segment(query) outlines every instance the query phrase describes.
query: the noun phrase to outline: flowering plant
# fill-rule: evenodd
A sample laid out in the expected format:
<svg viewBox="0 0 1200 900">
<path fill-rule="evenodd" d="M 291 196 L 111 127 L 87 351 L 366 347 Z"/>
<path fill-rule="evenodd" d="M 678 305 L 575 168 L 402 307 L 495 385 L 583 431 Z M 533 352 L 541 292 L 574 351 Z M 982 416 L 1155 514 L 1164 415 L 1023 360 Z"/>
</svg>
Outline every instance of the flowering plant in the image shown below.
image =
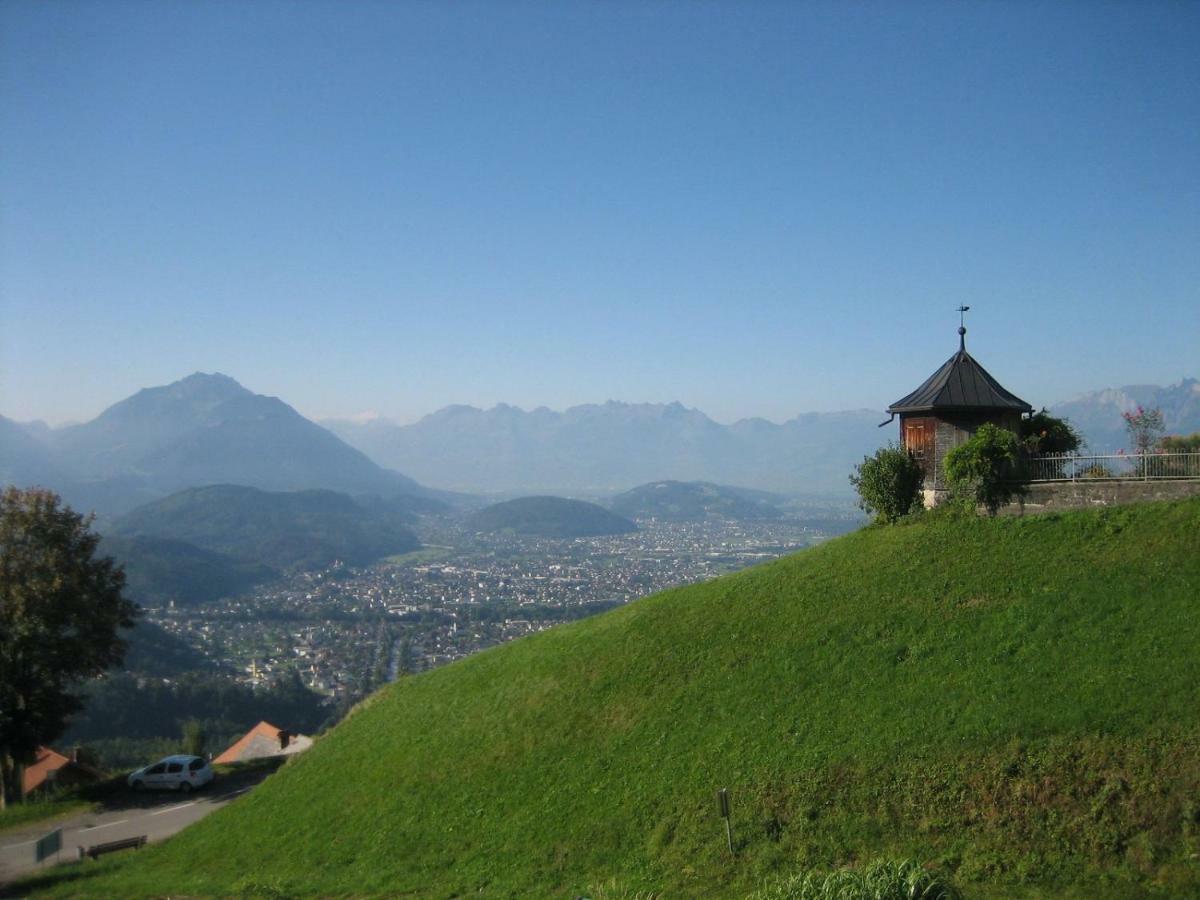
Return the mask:
<svg viewBox="0 0 1200 900">
<path fill-rule="evenodd" d="M 1164 421 L 1161 409 L 1157 408 L 1146 409 L 1139 404 L 1134 411 L 1125 411 L 1122 415 L 1131 439 L 1139 454 L 1143 455 L 1149 452 L 1157 443 L 1164 430 Z"/>
</svg>

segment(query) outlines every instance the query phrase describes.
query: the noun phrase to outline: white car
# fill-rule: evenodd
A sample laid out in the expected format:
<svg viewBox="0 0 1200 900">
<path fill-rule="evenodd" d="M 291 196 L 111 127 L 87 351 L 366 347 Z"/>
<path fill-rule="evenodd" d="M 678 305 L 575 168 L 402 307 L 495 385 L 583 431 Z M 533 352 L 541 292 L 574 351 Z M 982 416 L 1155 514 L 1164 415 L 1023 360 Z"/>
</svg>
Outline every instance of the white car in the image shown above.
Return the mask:
<svg viewBox="0 0 1200 900">
<path fill-rule="evenodd" d="M 208 762 L 201 757 L 189 755 L 173 755 L 154 764 L 135 771 L 128 776 L 127 783 L 135 791 L 146 789 L 167 789 L 176 790 L 182 793 L 188 793 L 211 782 L 214 777 L 214 772 Z"/>
</svg>

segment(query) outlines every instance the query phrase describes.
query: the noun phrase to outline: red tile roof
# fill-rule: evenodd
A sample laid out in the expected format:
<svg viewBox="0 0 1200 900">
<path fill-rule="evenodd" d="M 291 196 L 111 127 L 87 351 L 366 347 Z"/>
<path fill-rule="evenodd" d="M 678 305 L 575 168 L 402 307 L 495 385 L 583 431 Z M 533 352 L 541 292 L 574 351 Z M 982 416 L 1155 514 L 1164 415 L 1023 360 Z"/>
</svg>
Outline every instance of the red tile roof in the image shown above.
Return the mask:
<svg viewBox="0 0 1200 900">
<path fill-rule="evenodd" d="M 273 742 L 275 754 L 281 752 L 279 736 L 283 730 L 265 721 L 262 721 L 212 761 L 216 764 L 233 763 L 243 759 L 246 751 L 258 740 Z M 274 755 L 259 753 L 255 756 Z"/>
</svg>

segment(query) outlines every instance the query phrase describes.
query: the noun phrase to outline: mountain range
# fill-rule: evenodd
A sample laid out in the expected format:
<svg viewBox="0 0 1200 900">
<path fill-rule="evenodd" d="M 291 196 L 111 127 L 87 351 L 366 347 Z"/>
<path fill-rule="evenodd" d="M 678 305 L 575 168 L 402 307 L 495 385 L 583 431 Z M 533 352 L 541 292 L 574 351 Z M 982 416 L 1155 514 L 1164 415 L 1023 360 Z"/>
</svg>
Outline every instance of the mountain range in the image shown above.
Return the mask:
<svg viewBox="0 0 1200 900">
<path fill-rule="evenodd" d="M 279 399 L 253 393 L 226 375 L 197 373 L 169 385 L 144 389 L 112 406 L 88 423 L 52 429 L 0 419 L 0 481 L 25 486 L 36 484 L 57 489 L 72 506 L 110 516 L 186 488 L 212 484 L 237 484 L 273 491 L 326 488 L 351 494 L 406 495 L 430 501 L 437 495 L 400 473 L 386 470 Z"/>
<path fill-rule="evenodd" d="M 51 486 L 74 507 L 112 517 L 182 489 L 211 484 L 238 484 L 270 491 L 325 489 L 361 496 L 404 498 L 414 508 L 435 508 L 450 497 L 445 490 L 516 494 L 566 493 L 595 497 L 610 496 L 637 485 L 666 480 L 710 482 L 791 494 L 850 495 L 847 474 L 863 457 L 897 436 L 895 427 L 876 428 L 886 414 L 872 410 L 801 414 L 780 424 L 756 417 L 725 425 L 679 403 L 660 404 L 612 402 L 577 406 L 559 412 L 540 407 L 529 412 L 503 403 L 487 410 L 462 405 L 447 407 L 406 426 L 380 419 L 364 423 L 342 420 L 313 423 L 280 399 L 253 393 L 225 375 L 197 373 L 172 384 L 145 389 L 110 407 L 89 423 L 57 428 L 0 418 L 0 483 Z M 1128 444 L 1121 412 L 1139 405 L 1162 408 L 1168 434 L 1200 432 L 1200 382 L 1190 378 L 1170 386 L 1136 385 L 1098 391 L 1049 407 L 1053 414 L 1068 417 L 1095 451 L 1113 451 Z"/>
<path fill-rule="evenodd" d="M 602 495 L 661 480 L 704 481 L 786 493 L 850 493 L 847 475 L 860 460 L 885 442 L 897 439 L 896 426 L 876 428 L 887 416 L 883 411 L 867 410 L 801 414 L 780 424 L 756 417 L 725 425 L 680 404 L 633 404 L 613 401 L 572 407 L 560 412 L 542 407 L 529 411 L 502 403 L 488 410 L 452 405 L 405 426 L 381 418 L 366 422 L 328 420 L 321 423 L 379 463 L 411 474 L 423 483 L 454 490 L 482 492 L 572 492 Z M 1121 413 L 1140 404 L 1163 409 L 1167 433 L 1188 434 L 1200 430 L 1200 381 L 1185 379 L 1173 386 L 1132 386 L 1098 391 L 1049 407 L 1053 414 L 1068 417 L 1095 451 L 1115 450 L 1128 444 Z"/>
<path fill-rule="evenodd" d="M 322 424 L 381 464 L 406 471 L 422 482 L 454 490 L 485 492 L 572 492 L 596 495 L 610 494 L 655 480 L 706 481 L 786 492 L 848 492 L 847 476 L 854 464 L 894 435 L 875 427 L 887 416 L 871 410 L 806 414 L 778 424 L 757 417 L 722 426 L 702 412 L 679 404 L 633 404 L 612 401 L 573 407 L 559 413 L 542 407 L 528 412 L 504 403 L 486 411 L 468 406 L 449 406 L 408 426 L 381 420 L 363 423 L 333 420 Z"/>
<path fill-rule="evenodd" d="M 1067 418 L 1085 436 L 1089 451 L 1101 453 L 1131 448 L 1131 442 L 1121 414 L 1140 406 L 1148 409 L 1157 408 L 1162 410 L 1166 434 L 1185 435 L 1200 432 L 1200 381 L 1186 377 L 1177 384 L 1164 387 L 1155 385 L 1134 385 L 1091 392 L 1073 400 L 1052 406 L 1050 410 L 1054 415 Z"/>
</svg>

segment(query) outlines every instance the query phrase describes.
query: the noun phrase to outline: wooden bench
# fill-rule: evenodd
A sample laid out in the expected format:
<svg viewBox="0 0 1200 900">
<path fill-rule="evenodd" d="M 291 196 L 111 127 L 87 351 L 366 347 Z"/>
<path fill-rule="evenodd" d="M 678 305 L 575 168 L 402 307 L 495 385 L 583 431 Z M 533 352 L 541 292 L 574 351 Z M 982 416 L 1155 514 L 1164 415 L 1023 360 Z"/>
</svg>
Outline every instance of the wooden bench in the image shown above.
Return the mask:
<svg viewBox="0 0 1200 900">
<path fill-rule="evenodd" d="M 147 835 L 133 837 L 95 845 L 86 849 L 80 848 L 81 856 L 86 856 L 94 860 L 101 855 L 126 849 L 139 849 L 147 843 Z"/>
</svg>

